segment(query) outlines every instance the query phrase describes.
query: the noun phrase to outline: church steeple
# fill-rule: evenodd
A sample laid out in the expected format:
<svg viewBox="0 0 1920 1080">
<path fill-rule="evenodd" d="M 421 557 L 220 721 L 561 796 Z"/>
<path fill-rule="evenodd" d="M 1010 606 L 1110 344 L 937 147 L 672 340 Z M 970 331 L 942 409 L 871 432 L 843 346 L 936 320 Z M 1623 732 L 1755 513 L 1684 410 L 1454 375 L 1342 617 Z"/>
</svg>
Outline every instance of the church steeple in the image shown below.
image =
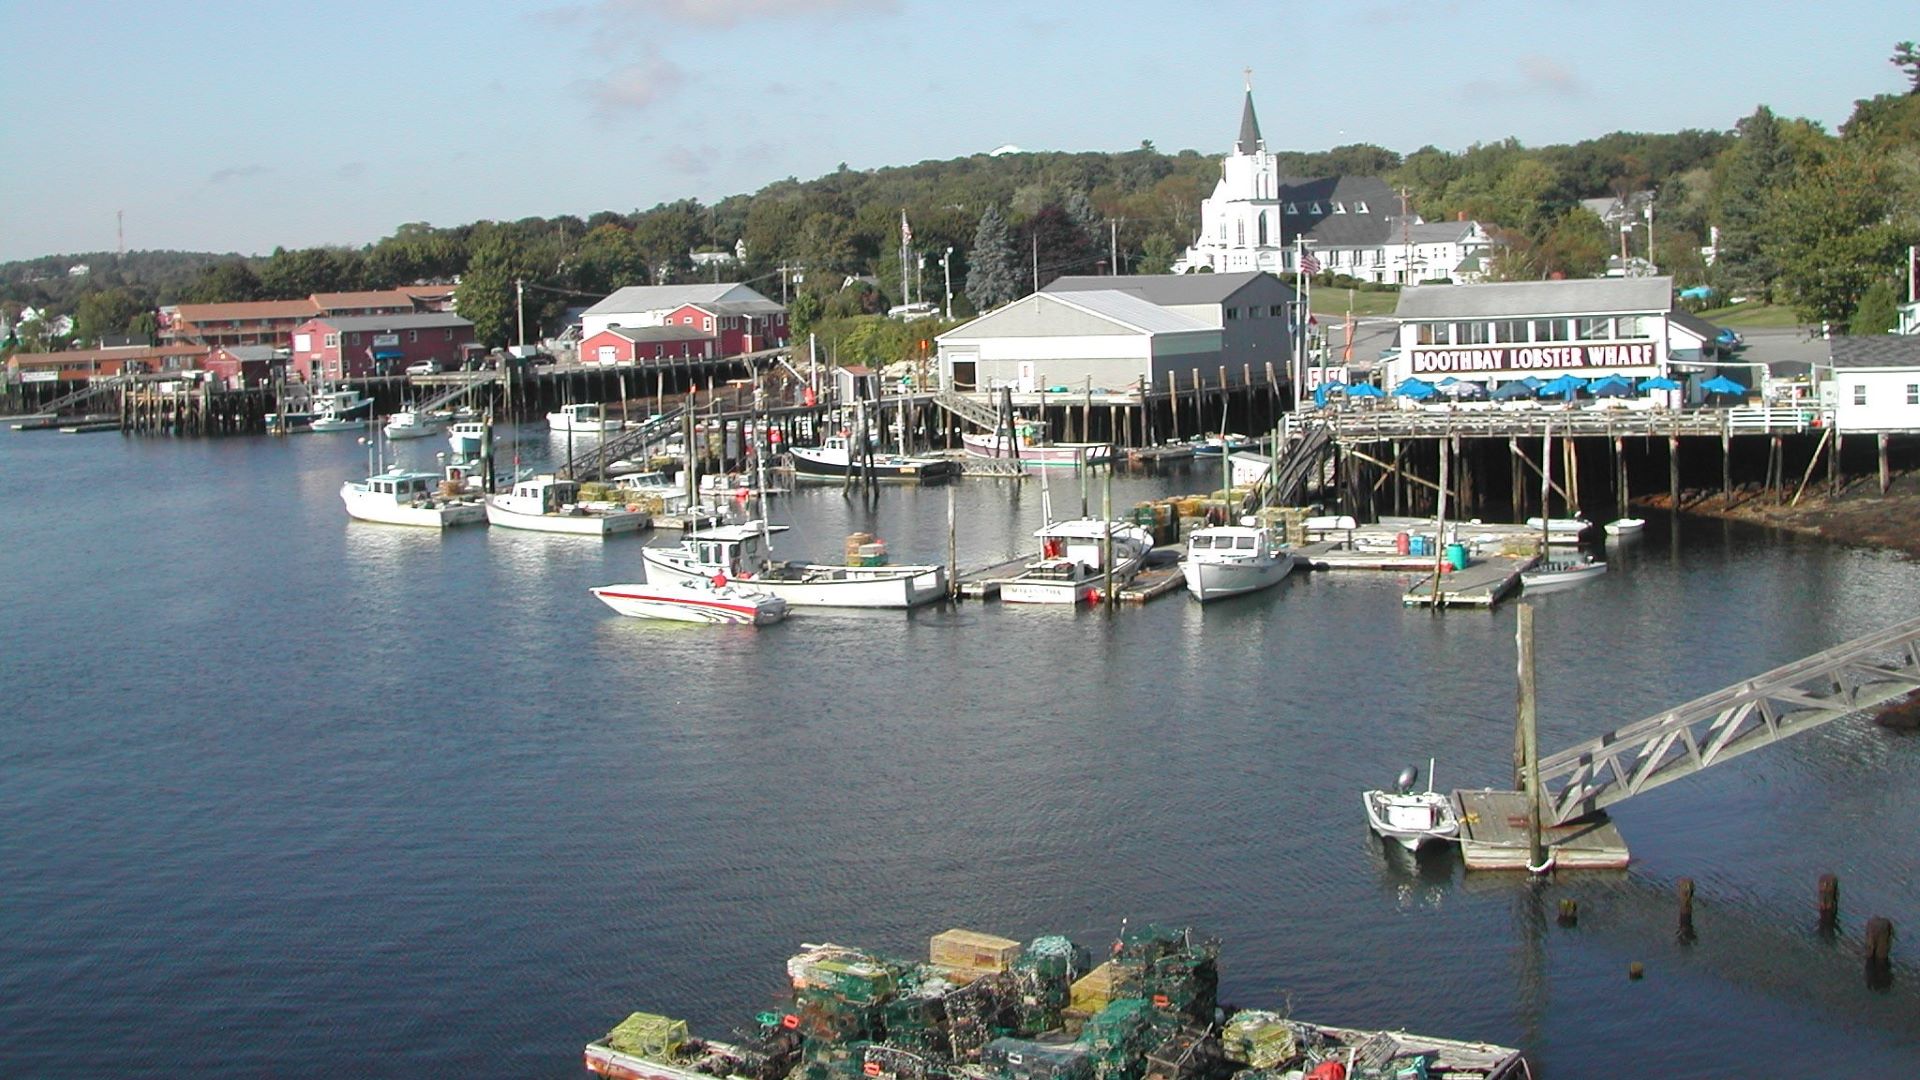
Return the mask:
<svg viewBox="0 0 1920 1080">
<path fill-rule="evenodd" d="M 1265 151 L 1264 143 L 1260 133 L 1251 94 L 1251 69 L 1245 69 L 1246 91 L 1238 138 L 1235 143 L 1235 152 L 1243 156 Z"/>
</svg>

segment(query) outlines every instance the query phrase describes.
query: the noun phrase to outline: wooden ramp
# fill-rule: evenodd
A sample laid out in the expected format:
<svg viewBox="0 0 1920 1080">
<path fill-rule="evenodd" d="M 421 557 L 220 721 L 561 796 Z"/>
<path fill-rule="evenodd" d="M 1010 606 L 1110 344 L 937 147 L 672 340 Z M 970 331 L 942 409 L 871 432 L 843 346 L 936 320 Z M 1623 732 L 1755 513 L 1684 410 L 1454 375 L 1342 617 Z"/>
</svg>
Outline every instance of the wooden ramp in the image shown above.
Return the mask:
<svg viewBox="0 0 1920 1080">
<path fill-rule="evenodd" d="M 1477 559 L 1462 569 L 1439 574 L 1439 607 L 1457 606 L 1491 608 L 1518 587 L 1521 573 L 1538 561 L 1535 557 L 1490 556 Z M 1429 558 L 1426 569 L 1430 572 L 1402 595 L 1405 606 L 1434 606 L 1435 581 L 1431 574 L 1432 562 Z"/>
<path fill-rule="evenodd" d="M 1461 824 L 1459 841 L 1465 863 L 1469 870 L 1528 870 L 1527 797 L 1523 792 L 1484 790 L 1457 790 L 1452 795 Z M 1600 813 L 1564 824 L 1553 824 L 1550 814 L 1543 815 L 1542 837 L 1556 869 L 1624 869 L 1631 858 L 1623 838 L 1606 814 Z"/>
</svg>

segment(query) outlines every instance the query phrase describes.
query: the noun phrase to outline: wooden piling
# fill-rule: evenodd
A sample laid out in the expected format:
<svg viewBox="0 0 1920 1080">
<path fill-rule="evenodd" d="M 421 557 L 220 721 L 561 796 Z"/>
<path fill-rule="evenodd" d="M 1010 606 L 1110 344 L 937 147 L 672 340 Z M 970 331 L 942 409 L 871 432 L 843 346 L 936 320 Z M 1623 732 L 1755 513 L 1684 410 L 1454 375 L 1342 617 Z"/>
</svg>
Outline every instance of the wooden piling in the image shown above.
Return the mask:
<svg viewBox="0 0 1920 1080">
<path fill-rule="evenodd" d="M 1865 963 L 1869 984 L 1877 988 L 1884 987 L 1891 974 L 1891 946 L 1895 928 L 1890 920 L 1882 916 L 1874 916 L 1868 920 L 1866 927 L 1865 952 Z"/>
<path fill-rule="evenodd" d="M 1821 875 L 1818 884 L 1818 922 L 1821 930 L 1830 932 L 1837 927 L 1839 904 L 1839 889 L 1837 875 L 1830 873 Z"/>
<path fill-rule="evenodd" d="M 1669 472 L 1669 511 L 1678 511 L 1680 502 L 1680 477 L 1679 454 L 1680 441 L 1677 435 L 1668 435 Z"/>
<path fill-rule="evenodd" d="M 1577 901 L 1569 898 L 1559 900 L 1557 921 L 1560 926 L 1570 928 L 1577 925 L 1578 915 L 1578 908 Z"/>
<path fill-rule="evenodd" d="M 1883 432 L 1877 435 L 1878 468 L 1879 480 L 1879 492 L 1883 495 L 1887 493 L 1890 487 L 1889 437 L 1887 433 Z"/>
<path fill-rule="evenodd" d="M 1690 878 L 1684 877 L 1678 880 L 1677 888 L 1679 908 L 1678 913 L 1679 928 L 1683 936 L 1690 937 L 1693 929 L 1693 905 L 1695 890 L 1695 882 Z"/>
</svg>

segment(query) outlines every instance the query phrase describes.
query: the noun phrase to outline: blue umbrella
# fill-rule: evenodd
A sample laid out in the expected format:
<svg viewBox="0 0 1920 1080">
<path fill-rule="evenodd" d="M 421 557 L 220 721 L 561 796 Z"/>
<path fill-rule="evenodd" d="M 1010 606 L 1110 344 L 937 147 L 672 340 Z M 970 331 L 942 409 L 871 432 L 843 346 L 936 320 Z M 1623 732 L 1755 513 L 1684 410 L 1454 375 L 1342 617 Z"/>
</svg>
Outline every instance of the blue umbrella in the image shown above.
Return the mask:
<svg viewBox="0 0 1920 1080">
<path fill-rule="evenodd" d="M 1504 383 L 1492 391 L 1491 396 L 1494 400 L 1503 401 L 1534 397 L 1536 392 L 1537 381 L 1529 378 Z M 1531 380 L 1536 385 L 1528 385 Z"/>
<path fill-rule="evenodd" d="M 1433 384 L 1419 378 L 1409 377 L 1401 382 L 1393 391 L 1393 395 L 1412 398 L 1418 400 L 1423 400 L 1434 395 L 1436 390 Z"/>
<path fill-rule="evenodd" d="M 1449 387 L 1461 381 L 1457 377 L 1449 376 L 1435 384 L 1439 387 Z"/>
<path fill-rule="evenodd" d="M 1728 378 L 1723 375 L 1718 375 L 1713 378 L 1706 380 L 1699 384 L 1701 390 L 1715 394 L 1745 394 L 1749 391 L 1746 386 Z"/>
<path fill-rule="evenodd" d="M 1617 374 L 1611 374 L 1596 380 L 1587 388 L 1594 397 L 1627 397 L 1634 395 L 1634 387 L 1632 382 Z"/>
<path fill-rule="evenodd" d="M 1642 392 L 1659 390 L 1666 391 L 1677 390 L 1681 388 L 1681 384 L 1664 376 L 1656 376 L 1641 380 L 1638 387 Z"/>
<path fill-rule="evenodd" d="M 1386 396 L 1385 392 L 1378 387 L 1371 384 L 1361 383 L 1349 387 L 1348 391 L 1349 397 L 1360 398 L 1380 398 Z"/>
<path fill-rule="evenodd" d="M 1572 396 L 1587 385 L 1587 380 L 1571 375 L 1563 375 L 1537 388 L 1541 396 L 1564 396 L 1570 400 Z"/>
<path fill-rule="evenodd" d="M 1322 382 L 1315 388 L 1313 397 L 1317 408 L 1325 408 L 1330 398 L 1336 394 L 1344 395 L 1348 394 L 1350 389 L 1346 384 L 1336 381 Z"/>
</svg>

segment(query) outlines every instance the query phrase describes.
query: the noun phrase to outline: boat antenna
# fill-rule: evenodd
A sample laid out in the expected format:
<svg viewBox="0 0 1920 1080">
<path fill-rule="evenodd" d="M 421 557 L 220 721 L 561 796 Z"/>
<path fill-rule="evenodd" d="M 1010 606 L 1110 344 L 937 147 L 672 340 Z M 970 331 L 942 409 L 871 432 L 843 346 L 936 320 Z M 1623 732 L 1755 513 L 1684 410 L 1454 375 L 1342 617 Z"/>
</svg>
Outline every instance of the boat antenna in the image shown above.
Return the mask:
<svg viewBox="0 0 1920 1080">
<path fill-rule="evenodd" d="M 752 410 L 751 451 L 755 462 L 759 512 L 766 552 L 770 558 L 772 551 L 772 532 L 769 522 L 766 498 L 766 473 L 762 439 L 763 433 L 759 430 L 764 403 L 760 372 L 756 366 L 754 372 Z"/>
</svg>

